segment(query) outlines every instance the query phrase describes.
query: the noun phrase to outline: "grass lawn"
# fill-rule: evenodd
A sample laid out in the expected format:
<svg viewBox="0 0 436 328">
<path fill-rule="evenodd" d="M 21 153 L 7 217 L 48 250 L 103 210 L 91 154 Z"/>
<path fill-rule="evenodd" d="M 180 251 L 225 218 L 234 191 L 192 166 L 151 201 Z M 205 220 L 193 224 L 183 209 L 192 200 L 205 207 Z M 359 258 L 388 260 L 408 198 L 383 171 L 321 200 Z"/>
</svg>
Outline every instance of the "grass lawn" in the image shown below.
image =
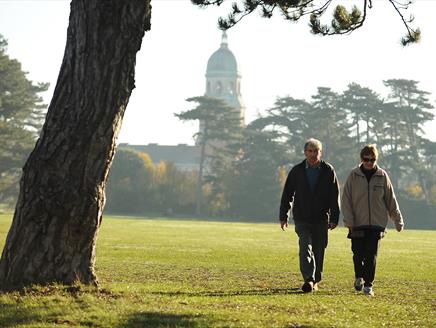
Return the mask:
<svg viewBox="0 0 436 328">
<path fill-rule="evenodd" d="M 324 278 L 319 291 L 312 294 L 302 294 L 299 289 L 302 282 L 299 271 L 297 239 L 292 226 L 284 233 L 277 224 L 261 224 L 194 221 L 158 220 L 105 217 L 99 235 L 96 268 L 100 283 L 100 290 L 79 286 L 72 288 L 59 285 L 29 288 L 22 292 L 0 294 L 0 327 L 251 327 L 436 327 L 436 231 L 406 230 L 400 234 L 391 229 L 381 243 L 374 289 L 376 294 L 373 299 L 353 290 L 353 272 L 350 245 L 343 227 L 331 232 L 325 261 Z M 0 215 L 0 244 L 2 248 L 11 220 L 11 215 Z"/>
</svg>

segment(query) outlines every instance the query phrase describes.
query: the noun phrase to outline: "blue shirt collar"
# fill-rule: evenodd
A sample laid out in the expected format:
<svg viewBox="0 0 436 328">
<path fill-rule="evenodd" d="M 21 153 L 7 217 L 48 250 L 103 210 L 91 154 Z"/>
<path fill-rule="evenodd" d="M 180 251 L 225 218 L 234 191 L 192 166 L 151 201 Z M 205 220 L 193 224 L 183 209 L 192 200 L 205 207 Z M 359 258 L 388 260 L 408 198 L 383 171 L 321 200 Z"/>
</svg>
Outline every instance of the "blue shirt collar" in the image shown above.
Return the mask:
<svg viewBox="0 0 436 328">
<path fill-rule="evenodd" d="M 314 167 L 309 166 L 309 164 L 306 158 L 305 163 L 305 169 L 313 168 L 314 169 L 320 169 L 321 165 L 321 161 L 319 162 L 317 166 L 312 166 Z"/>
</svg>

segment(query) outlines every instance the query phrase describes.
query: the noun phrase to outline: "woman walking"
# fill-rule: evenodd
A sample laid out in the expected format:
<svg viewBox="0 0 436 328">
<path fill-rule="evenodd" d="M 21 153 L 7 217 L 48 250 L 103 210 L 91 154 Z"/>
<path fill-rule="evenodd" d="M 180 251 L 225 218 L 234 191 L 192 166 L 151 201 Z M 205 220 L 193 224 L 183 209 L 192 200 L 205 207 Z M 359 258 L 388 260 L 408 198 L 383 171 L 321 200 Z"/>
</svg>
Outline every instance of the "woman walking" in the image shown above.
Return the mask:
<svg viewBox="0 0 436 328">
<path fill-rule="evenodd" d="M 361 164 L 356 168 L 352 170 L 346 182 L 342 195 L 341 207 L 344 217 L 344 224 L 349 230 L 348 238 L 351 238 L 355 276 L 354 288 L 358 291 L 364 290 L 365 295 L 374 296 L 373 285 L 376 267 L 376 263 L 380 240 L 384 235 L 388 219 L 389 218 L 393 221 L 398 232 L 403 231 L 404 223 L 389 176 L 384 170 L 377 165 L 378 151 L 375 145 L 367 145 L 362 149 L 360 154 Z"/>
</svg>

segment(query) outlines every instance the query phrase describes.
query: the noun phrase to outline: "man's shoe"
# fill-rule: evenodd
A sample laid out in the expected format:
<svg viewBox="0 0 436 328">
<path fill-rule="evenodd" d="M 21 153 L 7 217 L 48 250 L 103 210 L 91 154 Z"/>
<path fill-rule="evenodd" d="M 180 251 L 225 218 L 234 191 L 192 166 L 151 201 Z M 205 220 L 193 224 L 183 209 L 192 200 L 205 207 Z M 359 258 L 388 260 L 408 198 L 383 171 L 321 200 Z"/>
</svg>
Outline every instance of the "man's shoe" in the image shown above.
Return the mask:
<svg viewBox="0 0 436 328">
<path fill-rule="evenodd" d="M 315 282 L 313 285 L 313 291 L 318 291 L 319 287 L 318 283 Z"/>
<path fill-rule="evenodd" d="M 368 286 L 364 286 L 363 289 L 364 294 L 370 297 L 373 297 L 374 296 L 374 292 L 372 287 Z"/>
<path fill-rule="evenodd" d="M 355 282 L 354 283 L 354 287 L 356 291 L 362 291 L 364 283 L 363 278 L 356 278 Z"/>
<path fill-rule="evenodd" d="M 314 287 L 314 282 L 310 281 L 305 282 L 302 286 L 302 288 L 301 288 L 304 293 L 309 293 L 313 291 Z"/>
</svg>

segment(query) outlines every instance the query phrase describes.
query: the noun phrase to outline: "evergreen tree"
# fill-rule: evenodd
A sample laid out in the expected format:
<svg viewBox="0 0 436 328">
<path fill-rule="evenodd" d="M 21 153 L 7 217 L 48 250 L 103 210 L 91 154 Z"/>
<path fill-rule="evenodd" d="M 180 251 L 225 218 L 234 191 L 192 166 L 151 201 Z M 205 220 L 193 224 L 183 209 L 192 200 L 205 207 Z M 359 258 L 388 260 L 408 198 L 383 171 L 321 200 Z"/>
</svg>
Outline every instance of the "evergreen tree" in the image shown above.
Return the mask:
<svg viewBox="0 0 436 328">
<path fill-rule="evenodd" d="M 201 96 L 189 98 L 186 101 L 198 103 L 196 107 L 190 110 L 175 115 L 180 119 L 185 121 L 190 120 L 196 120 L 200 122 L 200 132 L 196 134 L 197 143 L 200 147 L 200 161 L 198 177 L 196 214 L 201 216 L 203 201 L 203 186 L 206 181 L 212 185 L 212 195 L 223 198 L 223 190 L 222 179 L 228 172 L 232 159 L 238 154 L 238 150 L 234 147 L 239 141 L 241 134 L 241 120 L 238 113 L 222 99 Z"/>
<path fill-rule="evenodd" d="M 305 134 L 306 139 L 314 137 L 320 140 L 323 145 L 323 158 L 331 163 L 335 166 L 338 176 L 343 178 L 348 174 L 349 168 L 353 166 L 355 162 L 354 160 L 355 156 L 352 150 L 353 144 L 352 140 L 349 136 L 349 125 L 347 121 L 347 116 L 345 111 L 341 110 L 339 103 L 340 96 L 329 88 L 323 87 L 318 87 L 317 92 L 311 99 L 311 109 L 306 113 L 305 118 L 307 122 L 308 128 Z"/>
<path fill-rule="evenodd" d="M 426 166 L 426 172 L 427 176 L 426 177 L 427 187 L 429 194 L 429 201 L 434 207 L 436 204 L 436 142 L 423 139 L 423 155 L 426 159 L 424 162 Z"/>
<path fill-rule="evenodd" d="M 2 140 L 0 144 L 0 203 L 6 201 L 10 202 L 14 200 L 18 191 L 18 181 L 21 172 L 21 168 L 34 145 L 42 124 L 46 106 L 38 94 L 47 90 L 49 84 L 33 84 L 26 76 L 26 72 L 22 71 L 20 62 L 7 56 L 7 42 L 0 34 L 0 139 Z"/>
<path fill-rule="evenodd" d="M 383 127 L 383 133 L 378 142 L 382 151 L 380 155 L 380 163 L 385 163 L 389 171 L 394 188 L 394 189 L 399 190 L 399 182 L 401 177 L 405 172 L 406 167 L 401 163 L 405 163 L 407 159 L 405 156 L 405 149 L 407 149 L 407 139 L 405 136 L 405 126 L 400 109 L 396 107 L 392 102 L 384 101 L 382 108 L 382 118 L 384 122 Z"/>
<path fill-rule="evenodd" d="M 260 117 L 250 124 L 255 128 L 275 132 L 276 141 L 285 142 L 288 150 L 289 157 L 293 163 L 295 163 L 300 160 L 302 146 L 307 138 L 307 134 L 310 128 L 307 119 L 307 115 L 311 110 L 311 105 L 307 101 L 286 96 L 287 97 L 277 98 L 272 108 L 266 110 L 266 115 Z"/>
<path fill-rule="evenodd" d="M 333 165 L 337 166 L 338 174 L 345 175 L 350 166 L 354 163 L 350 145 L 352 145 L 352 141 L 349 136 L 349 126 L 345 112 L 341 111 L 338 104 L 339 95 L 334 92 L 329 88 L 324 88 L 320 87 L 310 103 L 304 100 L 295 99 L 289 96 L 277 99 L 273 108 L 267 110 L 267 114 L 253 122 L 253 126 L 265 129 L 267 131 L 275 131 L 277 136 L 277 141 L 284 142 L 289 150 L 289 157 L 293 165 L 302 160 L 302 147 L 307 139 L 313 137 L 319 139 L 323 144 L 323 152 L 326 160 L 332 161 Z"/>
<path fill-rule="evenodd" d="M 423 191 L 426 201 L 430 203 L 429 187 L 427 181 L 429 170 L 428 160 L 424 153 L 429 142 L 424 138 L 423 125 L 429 121 L 433 120 L 434 115 L 430 110 L 434 109 L 427 97 L 429 93 L 418 89 L 418 81 L 399 79 L 391 79 L 383 82 L 391 90 L 388 98 L 390 111 L 395 113 L 394 119 L 389 120 L 392 126 L 394 131 L 399 132 L 398 136 L 402 139 L 400 148 L 397 143 L 395 151 L 402 155 L 402 162 L 391 163 L 392 166 L 401 166 L 408 162 L 407 167 L 411 169 L 411 173 L 415 175 Z"/>
<path fill-rule="evenodd" d="M 355 83 L 350 83 L 347 90 L 343 92 L 340 105 L 343 110 L 348 113 L 352 121 L 352 130 L 355 137 L 355 142 L 358 147 L 362 147 L 364 144 L 377 143 L 378 139 L 382 132 L 381 130 L 380 121 L 382 105 L 382 101 L 376 93 L 370 89 Z"/>
<path fill-rule="evenodd" d="M 235 162 L 235 170 L 237 173 L 230 182 L 232 186 L 230 189 L 232 193 L 229 197 L 231 213 L 238 214 L 251 219 L 263 219 L 277 216 L 277 204 L 279 203 L 282 187 L 279 180 L 279 169 L 289 163 L 289 154 L 287 145 L 277 141 L 277 132 L 263 131 L 250 124 L 244 131 L 244 137 L 241 146 L 242 154 Z"/>
</svg>

